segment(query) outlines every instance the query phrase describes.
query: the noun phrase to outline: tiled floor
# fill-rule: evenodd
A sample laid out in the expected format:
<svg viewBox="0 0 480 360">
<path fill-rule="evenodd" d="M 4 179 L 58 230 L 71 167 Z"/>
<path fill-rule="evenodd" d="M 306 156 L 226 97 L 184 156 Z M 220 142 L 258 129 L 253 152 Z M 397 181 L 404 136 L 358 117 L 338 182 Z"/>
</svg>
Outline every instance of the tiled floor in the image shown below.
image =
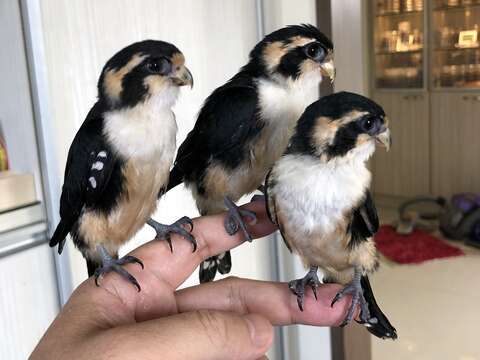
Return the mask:
<svg viewBox="0 0 480 360">
<path fill-rule="evenodd" d="M 473 248 L 460 245 L 465 252 L 466 256 L 431 261 L 418 265 L 397 265 L 383 260 L 380 269 L 372 278 L 372 285 L 379 303 L 397 330 L 399 337 L 398 341 L 383 341 L 372 338 L 372 360 L 480 360 L 480 251 Z M 395 213 L 384 208 L 380 215 L 385 223 L 391 220 Z"/>
</svg>

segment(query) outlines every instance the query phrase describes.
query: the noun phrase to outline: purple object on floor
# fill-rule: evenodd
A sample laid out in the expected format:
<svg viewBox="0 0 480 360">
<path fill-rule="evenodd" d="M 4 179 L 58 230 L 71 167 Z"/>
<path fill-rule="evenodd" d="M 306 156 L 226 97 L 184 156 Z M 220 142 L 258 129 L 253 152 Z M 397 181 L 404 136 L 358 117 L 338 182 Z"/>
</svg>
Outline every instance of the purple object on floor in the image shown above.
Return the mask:
<svg viewBox="0 0 480 360">
<path fill-rule="evenodd" d="M 473 210 L 478 207 L 480 207 L 480 195 L 472 193 L 460 193 L 462 194 L 457 194 L 453 196 L 451 201 L 454 206 L 462 211 L 462 212 L 467 213 Z"/>
</svg>

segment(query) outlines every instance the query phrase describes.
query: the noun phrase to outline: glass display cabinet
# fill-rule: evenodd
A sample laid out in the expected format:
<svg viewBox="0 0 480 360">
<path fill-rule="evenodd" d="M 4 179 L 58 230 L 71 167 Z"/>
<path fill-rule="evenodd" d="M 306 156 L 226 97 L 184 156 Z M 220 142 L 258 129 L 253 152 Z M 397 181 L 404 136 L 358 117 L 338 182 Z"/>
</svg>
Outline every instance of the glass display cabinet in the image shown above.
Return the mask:
<svg viewBox="0 0 480 360">
<path fill-rule="evenodd" d="M 430 194 L 446 196 L 461 192 L 480 192 L 480 164 L 472 154 L 480 154 L 480 143 L 477 138 L 480 128 L 478 117 L 480 109 L 480 0 L 369 0 L 371 70 L 371 96 L 383 106 L 391 120 L 391 128 L 396 144 L 388 154 L 377 152 L 373 162 L 374 173 L 373 184 L 376 195 L 385 195 L 391 197 L 410 197 Z"/>
<path fill-rule="evenodd" d="M 432 89 L 480 89 L 480 0 L 372 0 L 372 11 L 374 16 L 373 29 L 373 40 L 374 87 L 378 89 L 426 89 L 429 84 Z M 428 55 L 429 63 L 425 61 Z"/>
<path fill-rule="evenodd" d="M 423 88 L 424 40 L 424 5 L 422 0 L 375 0 L 374 5 L 375 20 L 374 25 L 374 39 L 375 85 L 379 88 Z"/>
<path fill-rule="evenodd" d="M 432 78 L 432 88 L 480 88 L 480 53 L 479 40 L 480 12 L 480 0 L 434 0 L 433 5 L 432 18 L 433 36 L 431 57 L 433 69 Z"/>
</svg>

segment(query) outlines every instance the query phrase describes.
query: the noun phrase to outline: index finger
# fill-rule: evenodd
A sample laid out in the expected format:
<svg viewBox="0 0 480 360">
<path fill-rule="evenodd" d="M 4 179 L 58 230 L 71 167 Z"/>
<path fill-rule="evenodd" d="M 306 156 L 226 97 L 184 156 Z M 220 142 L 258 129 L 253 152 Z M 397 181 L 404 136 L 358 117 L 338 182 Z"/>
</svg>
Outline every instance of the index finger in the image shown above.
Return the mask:
<svg viewBox="0 0 480 360">
<path fill-rule="evenodd" d="M 143 288 L 142 279 L 148 279 L 143 272 L 151 272 L 156 278 L 165 282 L 174 290 L 179 286 L 189 277 L 202 261 L 210 257 L 234 248 L 242 244 L 245 240 L 241 230 L 232 236 L 226 233 L 224 226 L 225 213 L 212 216 L 205 216 L 193 219 L 193 227 L 192 234 L 197 242 L 197 250 L 192 253 L 192 245 L 178 234 L 172 234 L 173 250 L 172 253 L 166 241 L 153 240 L 134 250 L 130 255 L 140 258 L 146 267 L 143 271 L 134 264 L 126 265 L 127 270 L 135 277 Z M 247 229 L 253 238 L 259 238 L 270 234 L 276 230 L 275 225 L 268 218 L 264 201 L 253 201 L 241 207 L 255 212 L 258 220 L 252 225 L 247 223 Z M 115 274 L 110 275 L 136 292 L 135 288 L 121 279 Z"/>
</svg>

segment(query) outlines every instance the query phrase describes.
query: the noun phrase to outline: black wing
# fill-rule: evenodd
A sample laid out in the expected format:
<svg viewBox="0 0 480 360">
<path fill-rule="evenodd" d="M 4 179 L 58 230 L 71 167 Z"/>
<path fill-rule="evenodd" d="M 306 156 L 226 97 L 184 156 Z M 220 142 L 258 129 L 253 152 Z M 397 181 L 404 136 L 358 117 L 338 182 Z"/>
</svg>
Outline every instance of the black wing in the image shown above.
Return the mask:
<svg viewBox="0 0 480 360">
<path fill-rule="evenodd" d="M 97 110 L 95 105 L 90 112 L 75 137 L 69 150 L 60 202 L 60 215 L 61 219 L 50 242 L 50 247 L 59 244 L 59 254 L 62 251 L 66 235 L 70 232 L 85 206 L 94 207 L 97 203 L 101 206 L 105 206 L 105 200 L 102 195 L 105 191 L 115 169 L 119 167 L 118 162 L 110 147 L 106 142 L 102 134 L 103 120 L 102 116 Z"/>
<path fill-rule="evenodd" d="M 171 174 L 168 189 L 173 188 L 184 180 L 194 181 L 200 178 L 207 165 L 212 161 L 220 163 L 229 168 L 235 168 L 249 153 L 247 148 L 249 140 L 258 135 L 262 128 L 262 124 L 257 120 L 257 94 L 254 86 L 233 86 L 229 85 L 217 89 L 206 101 L 200 113 L 194 128 L 188 135 L 186 139 L 179 148 Z"/>
<path fill-rule="evenodd" d="M 379 227 L 379 220 L 377 212 L 371 195 L 367 189 L 365 196 L 364 201 L 354 210 L 350 226 L 350 230 L 352 237 L 349 245 L 353 246 L 371 237 L 378 231 Z"/>
</svg>

